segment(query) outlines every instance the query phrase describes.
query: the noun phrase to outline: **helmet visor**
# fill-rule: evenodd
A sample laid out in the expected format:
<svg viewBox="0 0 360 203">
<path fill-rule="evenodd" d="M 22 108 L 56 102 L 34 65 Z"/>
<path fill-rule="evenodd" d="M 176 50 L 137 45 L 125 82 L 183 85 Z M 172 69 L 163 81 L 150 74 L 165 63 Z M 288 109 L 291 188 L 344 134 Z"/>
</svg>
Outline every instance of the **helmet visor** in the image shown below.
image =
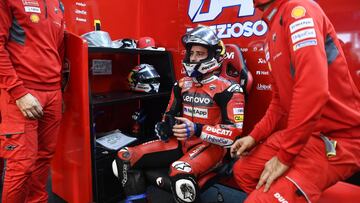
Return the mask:
<svg viewBox="0 0 360 203">
<path fill-rule="evenodd" d="M 156 71 L 154 68 L 149 68 L 147 67 L 139 71 L 139 81 L 144 82 L 152 81 L 152 80 L 160 78 L 160 76 Z"/>
</svg>

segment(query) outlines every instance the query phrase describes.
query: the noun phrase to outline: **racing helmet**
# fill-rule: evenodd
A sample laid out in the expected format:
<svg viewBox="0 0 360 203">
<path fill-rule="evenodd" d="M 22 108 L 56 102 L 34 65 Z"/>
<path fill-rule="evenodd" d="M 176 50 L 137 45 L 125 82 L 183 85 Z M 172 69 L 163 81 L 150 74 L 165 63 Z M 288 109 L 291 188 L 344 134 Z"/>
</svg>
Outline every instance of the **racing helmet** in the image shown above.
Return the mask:
<svg viewBox="0 0 360 203">
<path fill-rule="evenodd" d="M 221 39 L 219 39 L 211 28 L 206 26 L 200 26 L 188 32 L 182 37 L 182 42 L 186 50 L 186 54 L 183 63 L 186 73 L 190 77 L 194 77 L 198 78 L 203 76 L 204 74 L 212 72 L 220 68 L 222 62 L 225 56 L 225 48 L 224 44 Z M 190 59 L 191 47 L 194 45 L 200 45 L 205 47 L 208 51 L 208 57 L 198 62 L 191 62 Z"/>
<path fill-rule="evenodd" d="M 94 31 L 88 32 L 80 36 L 83 38 L 87 41 L 89 47 L 112 47 L 112 41 L 110 36 L 108 32 L 97 30 L 99 31 Z"/>
<path fill-rule="evenodd" d="M 274 1 L 275 0 L 253 0 L 254 7 L 257 8 L 258 8 Z"/>
<path fill-rule="evenodd" d="M 160 76 L 152 65 L 146 64 L 141 64 L 136 66 L 129 72 L 128 79 L 129 85 L 131 90 L 138 92 L 141 92 L 154 93 L 159 91 L 160 83 L 158 80 Z"/>
</svg>

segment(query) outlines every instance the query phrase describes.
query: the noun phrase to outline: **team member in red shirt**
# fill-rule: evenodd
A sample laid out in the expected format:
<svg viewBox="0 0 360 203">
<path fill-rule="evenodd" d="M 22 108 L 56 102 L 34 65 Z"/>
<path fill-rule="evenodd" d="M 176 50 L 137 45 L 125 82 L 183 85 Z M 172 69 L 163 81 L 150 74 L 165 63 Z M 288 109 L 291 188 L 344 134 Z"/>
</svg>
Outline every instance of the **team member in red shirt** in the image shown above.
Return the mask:
<svg viewBox="0 0 360 203">
<path fill-rule="evenodd" d="M 2 120 L 0 127 L 0 155 L 6 159 L 6 165 L 2 197 L 2 203 L 47 202 L 46 184 L 48 177 L 50 161 L 54 153 L 61 116 L 61 106 L 62 100 L 60 86 L 64 29 L 63 15 L 64 9 L 59 0 L 49 0 L 45 1 L 37 0 L 1 0 L 0 5 L 0 86 L 1 90 L 0 105 Z"/>
<path fill-rule="evenodd" d="M 238 184 L 245 192 L 250 193 L 247 202 L 316 202 L 324 190 L 338 181 L 349 177 L 360 168 L 360 94 L 355 85 L 349 72 L 345 58 L 333 26 L 317 3 L 309 0 L 255 0 L 254 5 L 264 10 L 263 18 L 270 27 L 264 48 L 270 71 L 274 81 L 272 85 L 273 95 L 272 100 L 264 117 L 255 127 L 250 134 L 236 141 L 231 148 L 232 155 L 241 157 L 234 166 L 234 175 Z M 242 153 L 256 145 L 258 145 L 246 156 Z"/>
<path fill-rule="evenodd" d="M 230 147 L 234 140 L 242 131 L 244 108 L 244 99 L 240 85 L 231 83 L 216 76 L 213 72 L 219 68 L 225 52 L 222 42 L 210 28 L 201 26 L 187 33 L 183 38 L 183 42 L 186 49 L 186 55 L 184 61 L 184 66 L 188 76 L 181 79 L 174 85 L 170 100 L 164 116 L 164 120 L 156 125 L 157 135 L 162 139 L 149 142 L 133 147 L 121 149 L 116 160 L 113 164 L 114 173 L 122 181 L 128 202 L 146 202 L 144 178 L 141 170 L 152 168 L 170 167 L 169 173 L 173 195 L 177 202 L 199 202 L 199 190 L 197 179 L 213 169 L 221 163 L 226 151 L 225 147 Z"/>
</svg>

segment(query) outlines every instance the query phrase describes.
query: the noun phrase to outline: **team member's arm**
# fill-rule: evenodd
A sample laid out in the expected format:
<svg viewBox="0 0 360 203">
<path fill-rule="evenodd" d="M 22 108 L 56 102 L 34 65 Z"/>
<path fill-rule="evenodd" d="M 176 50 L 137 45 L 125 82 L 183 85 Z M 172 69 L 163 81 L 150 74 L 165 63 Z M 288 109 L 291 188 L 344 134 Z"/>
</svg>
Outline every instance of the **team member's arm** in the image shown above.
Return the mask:
<svg viewBox="0 0 360 203">
<path fill-rule="evenodd" d="M 11 61 L 9 53 L 6 48 L 6 44 L 8 43 L 10 33 L 9 32 L 11 26 L 13 21 L 13 18 L 10 9 L 5 1 L 0 1 L 0 87 L 4 89 L 15 99 L 17 99 L 23 96 L 28 92 L 23 85 L 23 83 L 18 77 Z"/>
<path fill-rule="evenodd" d="M 9 32 L 11 26 L 13 21 L 12 14 L 9 7 L 5 1 L 0 1 L 0 88 L 5 89 L 16 101 L 17 105 L 25 117 L 32 119 L 40 118 L 43 114 L 42 107 L 37 99 L 29 93 L 29 92 L 23 85 L 22 80 L 18 77 L 11 61 L 9 53 L 5 47 L 8 42 L 10 33 Z"/>
<path fill-rule="evenodd" d="M 331 36 L 325 36 L 324 30 L 327 30 L 323 26 L 325 21 L 323 13 L 316 3 L 306 4 L 301 6 L 290 2 L 289 6 L 283 16 L 284 22 L 283 28 L 286 32 L 291 57 L 292 67 L 294 68 L 292 78 L 294 81 L 293 91 L 287 124 L 287 128 L 280 132 L 282 135 L 281 148 L 277 155 L 278 159 L 284 164 L 290 166 L 293 160 L 304 146 L 312 133 L 318 120 L 320 119 L 323 108 L 329 98 L 328 81 L 328 61 L 334 60 L 339 54 L 339 53 Z M 294 15 L 298 14 L 303 12 L 303 16 L 295 19 Z M 330 52 L 328 56 L 326 52 Z"/>
<path fill-rule="evenodd" d="M 287 128 L 281 131 L 280 149 L 276 155 L 266 162 L 264 169 L 260 176 L 260 179 L 256 187 L 257 190 L 264 185 L 264 192 L 268 191 L 273 181 L 285 173 L 292 164 L 293 160 L 300 152 L 306 143 L 314 129 L 317 122 L 320 118 L 324 104 L 328 101 L 329 96 L 328 89 L 328 71 L 327 73 L 328 64 L 338 56 L 339 52 L 336 47 L 333 39 L 329 39 L 323 34 L 324 29 L 323 24 L 325 21 L 323 13 L 315 2 L 305 3 L 301 6 L 291 1 L 282 16 L 283 24 L 288 41 L 286 42 L 289 46 L 291 61 L 291 68 L 292 78 L 294 81 L 292 98 L 288 117 Z"/>
</svg>

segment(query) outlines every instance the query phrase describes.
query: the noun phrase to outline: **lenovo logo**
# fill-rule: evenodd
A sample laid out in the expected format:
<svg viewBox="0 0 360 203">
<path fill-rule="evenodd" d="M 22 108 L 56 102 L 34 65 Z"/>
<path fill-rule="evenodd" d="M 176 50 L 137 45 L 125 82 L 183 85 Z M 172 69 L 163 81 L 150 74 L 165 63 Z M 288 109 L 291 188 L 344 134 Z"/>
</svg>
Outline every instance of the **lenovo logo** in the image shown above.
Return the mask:
<svg viewBox="0 0 360 203">
<path fill-rule="evenodd" d="M 193 106 L 208 106 L 212 105 L 213 101 L 212 100 L 208 95 L 202 94 L 193 95 L 186 93 L 183 96 L 183 100 L 185 104 L 189 104 Z"/>
</svg>

